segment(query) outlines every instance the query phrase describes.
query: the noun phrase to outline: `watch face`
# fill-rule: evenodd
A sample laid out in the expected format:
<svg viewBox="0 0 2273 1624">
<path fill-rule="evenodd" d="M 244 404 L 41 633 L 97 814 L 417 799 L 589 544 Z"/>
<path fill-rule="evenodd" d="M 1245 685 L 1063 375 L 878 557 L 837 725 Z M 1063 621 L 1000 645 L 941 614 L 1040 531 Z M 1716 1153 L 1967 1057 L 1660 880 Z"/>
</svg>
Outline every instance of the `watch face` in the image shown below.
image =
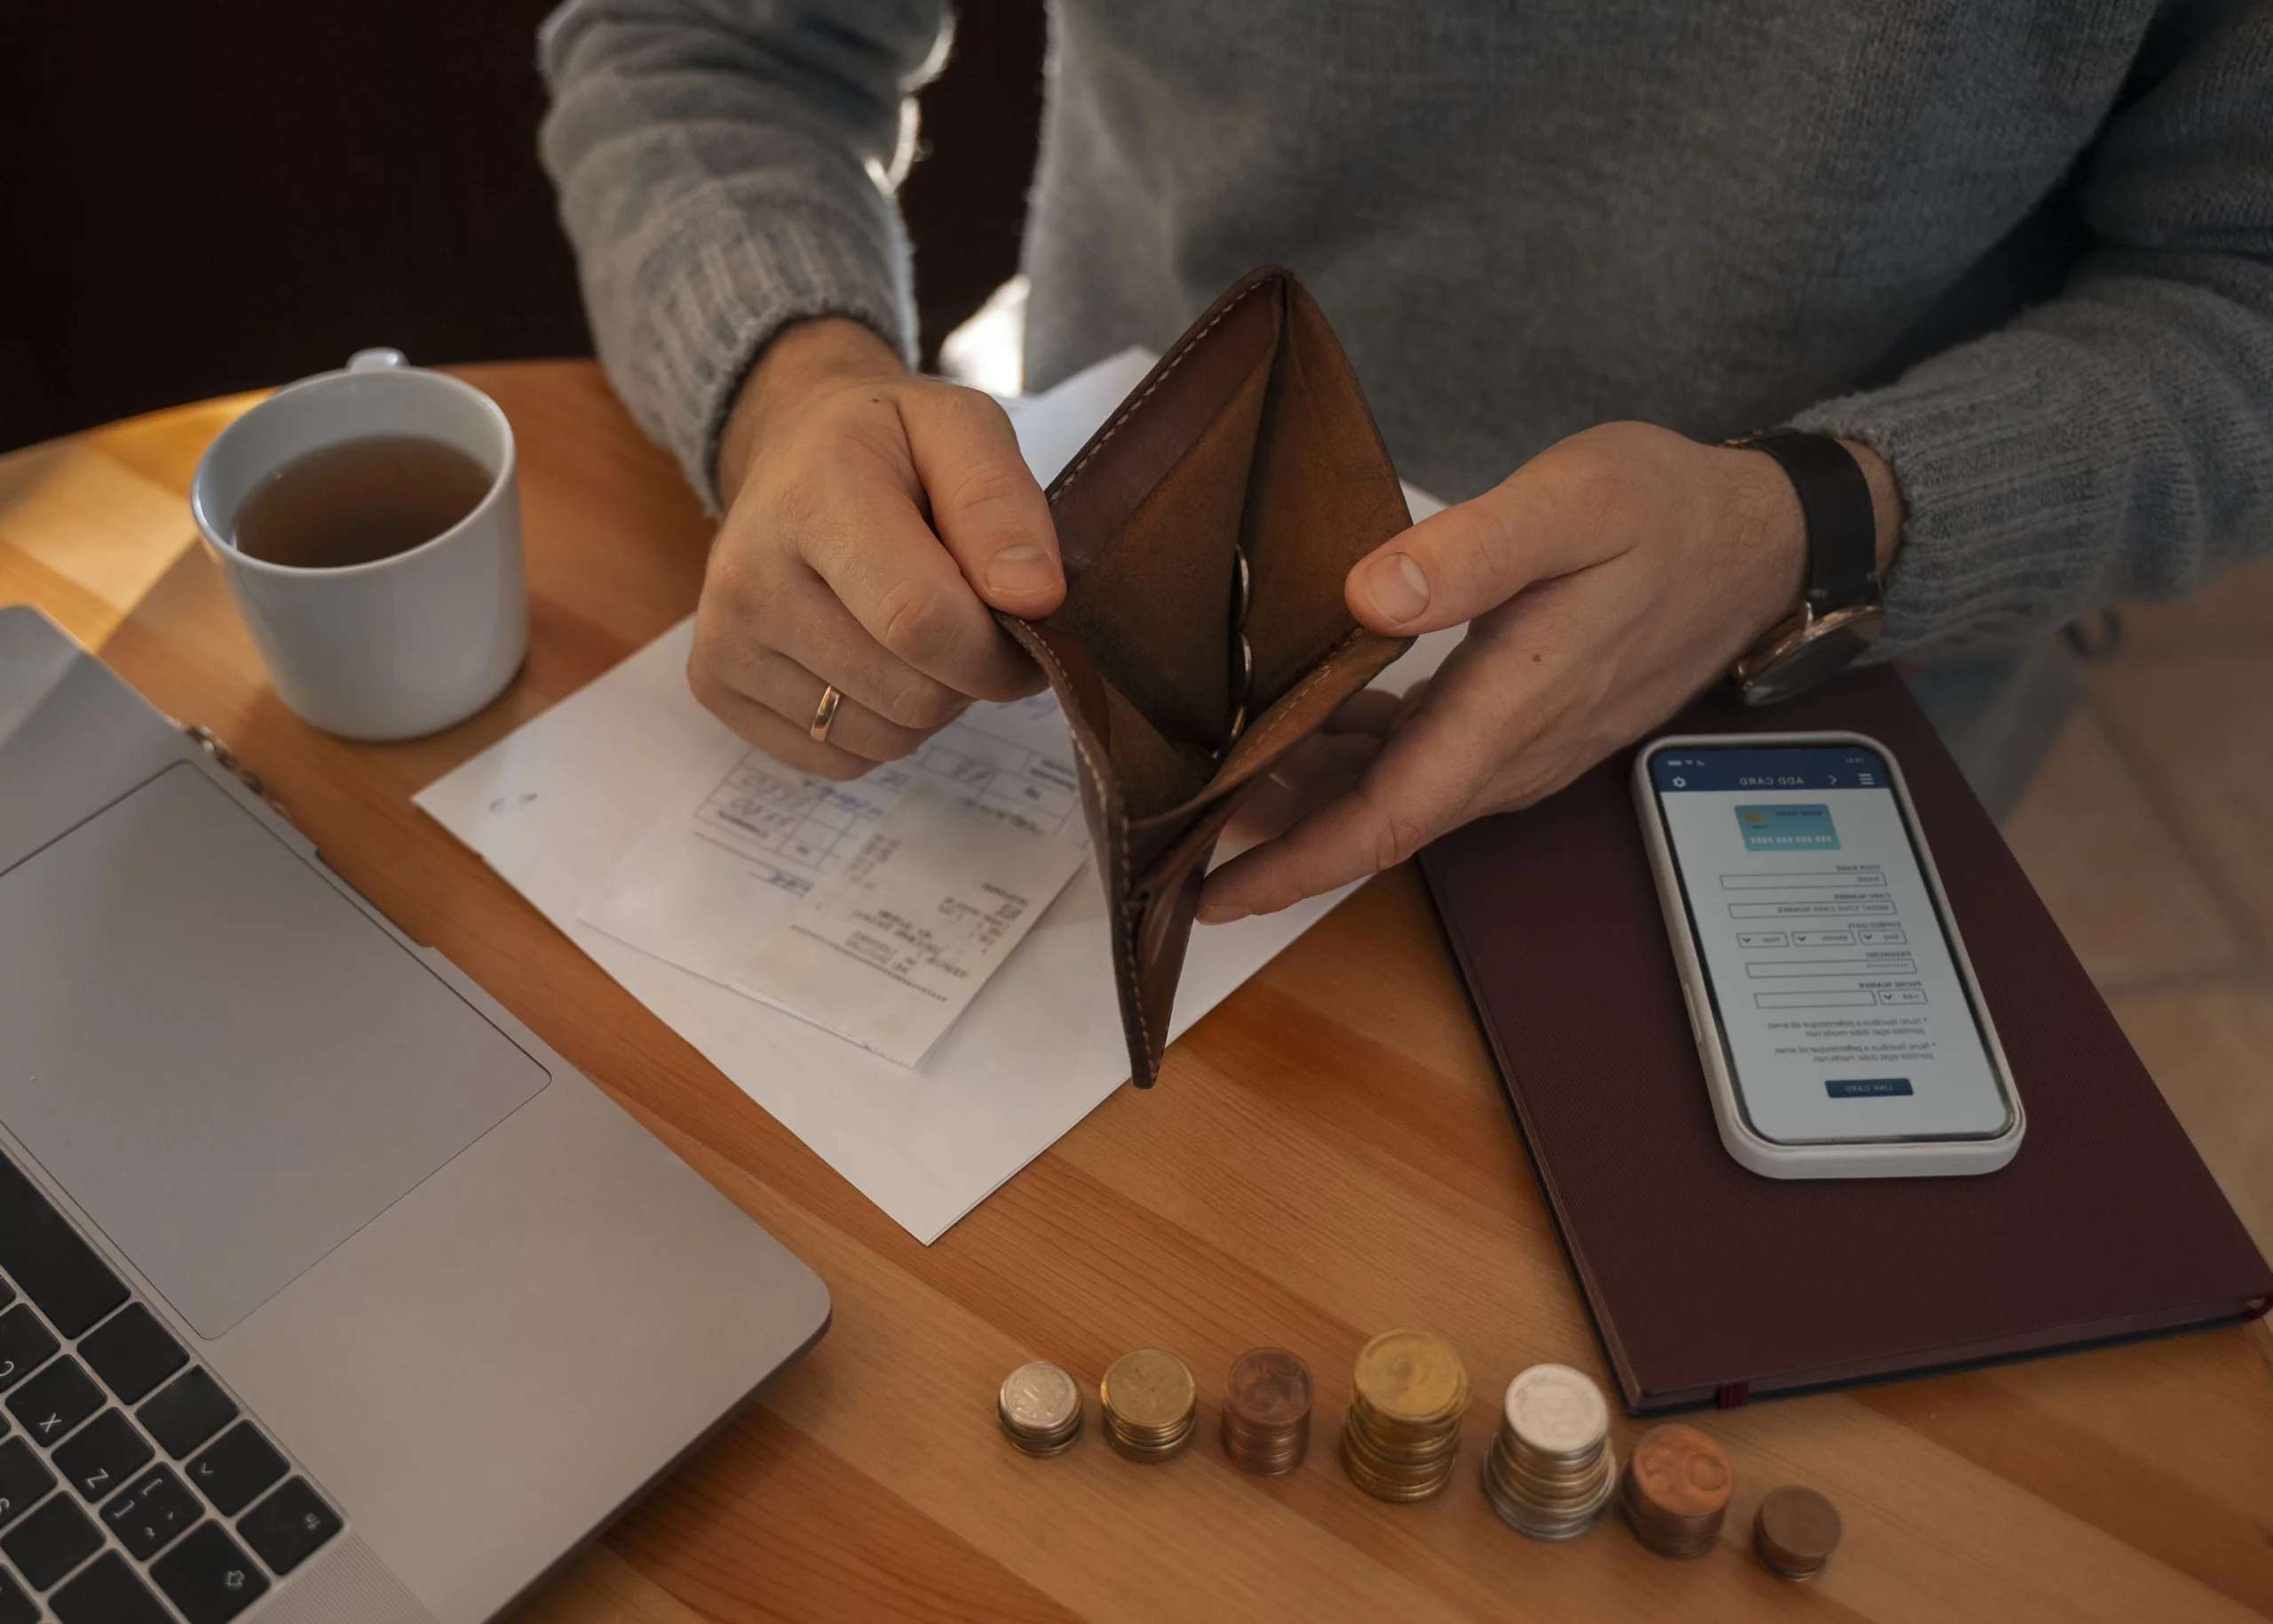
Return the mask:
<svg viewBox="0 0 2273 1624">
<path fill-rule="evenodd" d="M 1810 626 L 1773 654 L 1757 669 L 1738 677 L 1742 698 L 1749 705 L 1774 704 L 1811 688 L 1850 664 L 1877 637 L 1884 626 L 1883 613 L 1873 608 Z"/>
</svg>

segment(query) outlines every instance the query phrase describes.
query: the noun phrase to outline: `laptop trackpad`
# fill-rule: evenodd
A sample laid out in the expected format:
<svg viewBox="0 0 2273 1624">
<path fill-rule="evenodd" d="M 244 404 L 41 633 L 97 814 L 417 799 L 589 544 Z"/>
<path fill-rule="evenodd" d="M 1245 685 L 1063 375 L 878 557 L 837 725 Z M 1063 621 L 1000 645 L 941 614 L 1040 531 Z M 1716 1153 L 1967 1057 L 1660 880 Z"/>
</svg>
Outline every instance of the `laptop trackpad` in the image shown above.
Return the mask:
<svg viewBox="0 0 2273 1624">
<path fill-rule="evenodd" d="M 171 768 L 0 875 L 0 1120 L 204 1338 L 218 1337 L 544 1087 L 550 1074 L 217 785 L 188 764 Z"/>
</svg>

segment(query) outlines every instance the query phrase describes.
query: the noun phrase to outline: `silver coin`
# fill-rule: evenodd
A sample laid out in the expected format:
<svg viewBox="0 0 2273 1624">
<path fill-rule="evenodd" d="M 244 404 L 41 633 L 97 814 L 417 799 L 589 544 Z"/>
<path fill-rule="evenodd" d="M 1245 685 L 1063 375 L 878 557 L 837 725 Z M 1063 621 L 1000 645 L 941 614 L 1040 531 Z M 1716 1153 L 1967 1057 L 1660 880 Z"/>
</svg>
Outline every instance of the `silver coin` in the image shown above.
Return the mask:
<svg viewBox="0 0 2273 1624">
<path fill-rule="evenodd" d="M 1566 1455 L 1594 1448 L 1605 1436 L 1608 1424 L 1608 1407 L 1597 1385 L 1583 1373 L 1562 1365 L 1540 1364 L 1523 1371 L 1509 1384 L 1503 1405 L 1505 1422 L 1517 1441 L 1551 1455 Z"/>
<path fill-rule="evenodd" d="M 1037 1433 L 1053 1433 L 1076 1421 L 1081 1414 L 1080 1389 L 1071 1375 L 1058 1366 L 1046 1361 L 1034 1361 L 1016 1368 L 1003 1379 L 998 1402 L 1002 1415 L 1018 1429 Z"/>
</svg>

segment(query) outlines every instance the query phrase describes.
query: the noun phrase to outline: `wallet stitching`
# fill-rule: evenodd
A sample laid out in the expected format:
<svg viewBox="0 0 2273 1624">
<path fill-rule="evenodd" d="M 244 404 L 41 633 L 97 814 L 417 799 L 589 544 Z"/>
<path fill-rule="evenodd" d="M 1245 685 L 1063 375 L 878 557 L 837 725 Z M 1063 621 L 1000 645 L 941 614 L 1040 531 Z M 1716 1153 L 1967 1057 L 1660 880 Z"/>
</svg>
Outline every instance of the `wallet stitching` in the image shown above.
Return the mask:
<svg viewBox="0 0 2273 1624">
<path fill-rule="evenodd" d="M 1129 992 L 1129 1008 L 1134 1013 L 1147 1066 L 1156 1068 L 1136 963 L 1140 935 L 1134 918 L 1122 922 L 1129 943 L 1123 967 Z M 1115 894 L 1126 895 L 1129 891 L 1127 857 L 1129 820 L 1123 798 L 1116 790 L 1110 793 L 1115 837 L 1108 842 L 1109 886 Z M 1073 688 L 1070 679 L 1045 638 L 1034 638 L 1033 646 L 1057 685 L 1070 695 Z M 1104 791 L 1110 788 L 1110 780 L 1098 768 L 1079 731 L 1069 719 L 1068 734 L 1091 779 Z"/>
<path fill-rule="evenodd" d="M 1107 443 L 1159 388 L 1162 386 L 1203 338 L 1268 282 L 1259 281 L 1240 294 L 1197 332 L 1192 334 L 1138 396 L 1125 406 L 1120 414 L 1065 475 L 1056 488 L 1059 495 L 1069 489 L 1086 466 L 1103 450 Z"/>
</svg>

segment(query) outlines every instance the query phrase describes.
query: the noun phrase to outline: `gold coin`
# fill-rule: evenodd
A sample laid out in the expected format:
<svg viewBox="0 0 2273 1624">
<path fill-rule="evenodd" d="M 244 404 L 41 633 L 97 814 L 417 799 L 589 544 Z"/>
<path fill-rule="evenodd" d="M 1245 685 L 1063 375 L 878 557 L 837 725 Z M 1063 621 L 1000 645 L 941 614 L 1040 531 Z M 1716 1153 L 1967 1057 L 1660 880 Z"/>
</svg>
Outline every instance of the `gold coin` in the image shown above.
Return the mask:
<svg viewBox="0 0 2273 1624">
<path fill-rule="evenodd" d="M 1422 1331 L 1399 1328 L 1374 1337 L 1359 1353 L 1354 1376 L 1356 1391 L 1388 1420 L 1410 1423 L 1437 1420 L 1464 1409 L 1467 1394 L 1467 1374 L 1456 1351 L 1441 1338 Z"/>
<path fill-rule="evenodd" d="M 1182 1359 L 1167 1351 L 1147 1348 L 1124 1354 L 1110 1367 L 1100 1383 L 1100 1396 L 1111 1416 L 1133 1430 L 1146 1433 L 1167 1433 L 1176 1428 L 1192 1411 L 1196 1391 L 1192 1375 Z"/>
</svg>

